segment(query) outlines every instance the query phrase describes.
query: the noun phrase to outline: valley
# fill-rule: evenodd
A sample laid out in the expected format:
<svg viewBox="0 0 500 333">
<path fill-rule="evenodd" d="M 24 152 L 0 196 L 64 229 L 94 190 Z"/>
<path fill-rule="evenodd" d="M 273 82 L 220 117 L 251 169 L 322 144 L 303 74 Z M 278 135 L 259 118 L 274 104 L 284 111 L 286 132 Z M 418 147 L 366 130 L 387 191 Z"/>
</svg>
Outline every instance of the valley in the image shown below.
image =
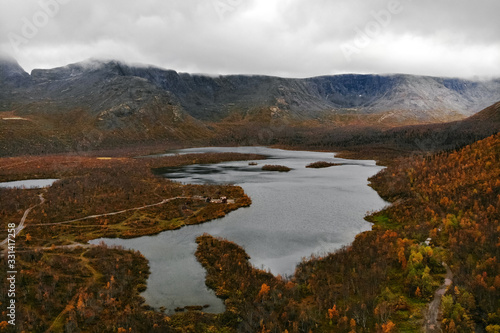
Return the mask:
<svg viewBox="0 0 500 333">
<path fill-rule="evenodd" d="M 262 76 L 211 76 L 180 73 L 150 66 L 137 66 L 92 60 L 59 68 L 26 72 L 13 60 L 1 60 L 0 71 L 0 182 L 51 180 L 52 186 L 28 189 L 0 187 L 1 240 L 8 239 L 8 225 L 19 227 L 16 237 L 17 328 L 0 319 L 0 331 L 167 332 L 431 332 L 439 328 L 446 332 L 497 332 L 500 328 L 500 285 L 498 208 L 500 195 L 500 80 L 470 80 L 404 75 L 344 75 L 297 79 Z M 189 290 L 167 305 L 164 295 L 183 288 Z M 2 307 L 9 302 L 7 293 L 0 292 Z M 169 270 L 175 270 L 176 277 L 168 281 Z M 6 271 L 0 271 L 0 278 L 6 282 Z M 195 298 L 205 293 L 207 302 Z"/>
</svg>

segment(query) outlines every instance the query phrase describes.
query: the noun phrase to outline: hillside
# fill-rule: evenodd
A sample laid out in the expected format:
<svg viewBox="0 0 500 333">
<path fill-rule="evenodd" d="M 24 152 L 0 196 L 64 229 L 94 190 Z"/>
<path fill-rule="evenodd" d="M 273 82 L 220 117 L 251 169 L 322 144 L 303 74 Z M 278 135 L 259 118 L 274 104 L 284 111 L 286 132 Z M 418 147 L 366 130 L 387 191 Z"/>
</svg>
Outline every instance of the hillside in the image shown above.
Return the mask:
<svg viewBox="0 0 500 333">
<path fill-rule="evenodd" d="M 500 99 L 500 80 L 476 81 L 404 75 L 343 75 L 296 79 L 260 76 L 231 75 L 214 77 L 181 73 L 149 66 L 133 66 L 114 61 L 91 60 L 54 69 L 33 70 L 31 75 L 25 72 L 14 59 L 1 58 L 0 63 L 0 156 L 114 148 L 132 144 L 148 144 L 162 142 L 168 145 L 192 144 L 296 144 L 298 140 L 309 146 L 342 148 L 360 133 L 372 145 L 383 142 L 406 131 L 421 131 L 418 127 L 390 130 L 386 129 L 396 126 L 463 119 Z M 492 120 L 482 121 L 483 118 L 472 118 L 466 127 L 476 129 L 478 122 L 486 124 Z"/>
<path fill-rule="evenodd" d="M 36 154 L 66 151 L 84 151 L 106 147 L 120 147 L 130 144 L 151 143 L 160 140 L 168 143 L 189 142 L 210 136 L 206 126 L 186 113 L 173 96 L 167 91 L 159 89 L 144 79 L 133 76 L 122 76 L 113 65 L 96 69 L 91 67 L 71 66 L 53 71 L 33 71 L 31 76 L 27 74 L 13 61 L 2 61 L 0 68 L 0 82 L 2 89 L 0 95 L 0 105 L 4 111 L 0 113 L 0 155 Z"/>
<path fill-rule="evenodd" d="M 57 112 L 55 116 L 43 114 L 24 114 L 9 112 L 0 112 L 0 155 L 39 154 L 64 151 L 79 152 L 107 148 L 113 149 L 130 145 L 140 145 L 156 143 L 168 146 L 177 145 L 276 145 L 289 148 L 331 150 L 343 153 L 343 157 L 370 158 L 385 162 L 394 157 L 409 155 L 416 152 L 424 153 L 456 149 L 487 137 L 500 131 L 500 103 L 496 103 L 491 106 L 464 120 L 444 123 L 404 126 L 386 125 L 370 121 L 374 118 L 358 118 L 352 122 L 343 120 L 338 123 L 290 122 L 260 117 L 258 121 L 249 121 L 225 122 L 207 125 L 188 116 L 184 116 L 187 120 L 170 123 L 146 122 L 158 128 L 154 132 L 132 113 L 119 119 L 122 123 L 136 119 L 130 126 L 136 130 L 122 130 L 101 129 L 92 115 L 82 110 L 74 110 L 70 112 Z M 143 114 L 142 119 L 149 117 Z"/>
<path fill-rule="evenodd" d="M 221 129 L 221 134 L 211 140 L 212 145 L 253 145 L 257 144 L 274 145 L 286 148 L 303 149 L 328 150 L 340 152 L 343 157 L 375 159 L 384 164 L 390 163 L 395 157 L 408 156 L 414 154 L 424 154 L 458 149 L 477 141 L 500 132 L 500 103 L 496 103 L 464 120 L 441 123 L 413 125 L 382 124 L 371 118 L 341 118 L 340 122 L 328 123 L 310 123 L 305 125 L 295 124 L 291 122 L 247 123 L 234 123 Z"/>
<path fill-rule="evenodd" d="M 483 124 L 496 124 L 500 123 L 500 102 L 498 102 L 491 106 L 474 115 L 470 117 L 466 121 L 466 122 L 471 123 L 477 123 L 481 122 Z"/>
<path fill-rule="evenodd" d="M 498 240 L 500 236 L 498 206 L 500 191 L 500 136 L 496 135 L 452 153 L 443 153 L 426 158 L 416 157 L 405 159 L 383 171 L 372 179 L 375 188 L 385 197 L 394 202 L 392 206 L 368 218 L 375 223 L 372 231 L 360 234 L 351 246 L 329 255 L 304 261 L 291 279 L 282 279 L 250 266 L 245 251 L 233 243 L 206 235 L 198 238 L 197 258 L 207 270 L 207 285 L 224 299 L 239 331 L 338 332 L 420 332 L 430 316 L 426 309 L 436 290 L 442 284 L 448 266 L 452 269 L 446 276 L 453 279 L 442 300 L 438 298 L 437 308 L 442 316 L 441 328 L 446 332 L 472 332 L 476 327 L 481 331 L 496 332 L 500 322 L 500 273 Z"/>
</svg>

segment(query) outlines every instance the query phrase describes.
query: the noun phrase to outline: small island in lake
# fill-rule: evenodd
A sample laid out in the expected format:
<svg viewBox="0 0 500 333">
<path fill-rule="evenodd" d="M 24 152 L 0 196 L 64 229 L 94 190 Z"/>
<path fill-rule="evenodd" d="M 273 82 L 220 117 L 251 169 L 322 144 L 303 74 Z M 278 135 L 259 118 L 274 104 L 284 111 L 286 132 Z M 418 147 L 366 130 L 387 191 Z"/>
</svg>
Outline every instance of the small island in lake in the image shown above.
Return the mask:
<svg viewBox="0 0 500 333">
<path fill-rule="evenodd" d="M 340 166 L 345 164 L 339 163 L 334 163 L 322 161 L 318 161 L 307 165 L 306 168 L 325 168 L 333 166 Z"/>
<path fill-rule="evenodd" d="M 284 172 L 288 172 L 292 169 L 290 168 L 285 166 L 279 165 L 264 165 L 262 168 L 263 171 L 273 171 Z"/>
</svg>

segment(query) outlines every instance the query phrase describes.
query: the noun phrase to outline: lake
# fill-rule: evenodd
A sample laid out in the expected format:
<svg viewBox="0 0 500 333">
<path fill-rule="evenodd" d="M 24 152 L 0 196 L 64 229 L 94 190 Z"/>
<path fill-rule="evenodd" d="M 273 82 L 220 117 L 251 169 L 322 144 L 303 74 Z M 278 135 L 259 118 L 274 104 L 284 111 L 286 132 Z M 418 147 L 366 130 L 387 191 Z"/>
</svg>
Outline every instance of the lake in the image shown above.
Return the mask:
<svg viewBox="0 0 500 333">
<path fill-rule="evenodd" d="M 176 308 L 191 305 L 210 305 L 205 311 L 216 313 L 224 311 L 224 304 L 205 285 L 205 272 L 194 256 L 197 245 L 195 241 L 196 237 L 205 233 L 225 238 L 242 246 L 251 258 L 250 262 L 256 267 L 270 270 L 273 274 L 292 275 L 296 266 L 304 257 L 329 253 L 351 243 L 357 234 L 371 229 L 371 224 L 363 220 L 367 212 L 382 209 L 386 204 L 368 184 L 367 179 L 383 169 L 373 161 L 361 160 L 346 160 L 334 157 L 333 153 L 282 150 L 262 147 L 247 147 L 225 148 L 200 148 L 180 150 L 174 153 L 230 152 L 261 154 L 267 156 L 268 160 L 254 161 L 259 165 L 249 165 L 249 160 L 206 165 L 194 165 L 171 169 L 165 176 L 177 181 L 196 184 L 215 183 L 231 183 L 241 186 L 252 199 L 252 206 L 233 211 L 224 218 L 199 225 L 189 226 L 173 231 L 167 231 L 157 235 L 130 239 L 103 239 L 93 240 L 94 245 L 102 241 L 110 245 L 118 245 L 139 251 L 150 261 L 151 273 L 147 283 L 147 289 L 142 295 L 150 306 L 157 308 L 164 306 L 169 314 Z M 260 170 L 264 164 L 279 164 L 292 168 L 291 172 L 283 173 Z M 304 168 L 316 160 L 346 164 L 322 169 Z"/>
<path fill-rule="evenodd" d="M 59 179 L 32 179 L 28 180 L 17 181 L 5 182 L 0 182 L 0 188 L 15 188 L 34 189 L 47 187 L 51 186 L 54 182 L 58 180 Z"/>
</svg>

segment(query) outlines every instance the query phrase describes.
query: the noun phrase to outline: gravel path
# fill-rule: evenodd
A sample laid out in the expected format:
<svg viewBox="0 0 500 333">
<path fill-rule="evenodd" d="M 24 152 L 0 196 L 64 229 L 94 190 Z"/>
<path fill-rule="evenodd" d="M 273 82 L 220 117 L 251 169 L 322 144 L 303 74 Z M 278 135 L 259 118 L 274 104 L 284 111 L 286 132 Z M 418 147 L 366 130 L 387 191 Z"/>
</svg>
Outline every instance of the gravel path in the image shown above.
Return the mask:
<svg viewBox="0 0 500 333">
<path fill-rule="evenodd" d="M 429 305 L 425 315 L 425 321 L 424 332 L 429 333 L 434 333 L 441 332 L 439 317 L 440 310 L 441 300 L 443 296 L 446 292 L 449 286 L 452 284 L 453 274 L 448 266 L 444 262 L 443 265 L 447 271 L 444 283 L 437 289 L 434 295 L 434 298 Z"/>
</svg>

